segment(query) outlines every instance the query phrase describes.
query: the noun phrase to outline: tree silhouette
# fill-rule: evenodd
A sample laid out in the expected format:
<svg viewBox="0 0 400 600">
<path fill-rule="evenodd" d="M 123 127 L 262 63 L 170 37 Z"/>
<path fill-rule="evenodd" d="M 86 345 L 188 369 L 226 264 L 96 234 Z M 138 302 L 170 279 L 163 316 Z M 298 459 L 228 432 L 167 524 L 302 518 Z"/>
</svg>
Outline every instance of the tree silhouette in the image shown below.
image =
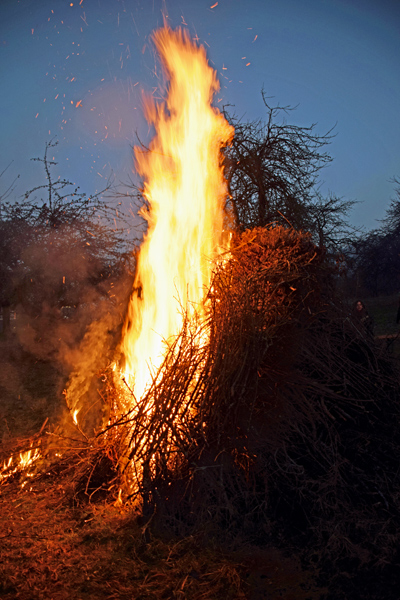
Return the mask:
<svg viewBox="0 0 400 600">
<path fill-rule="evenodd" d="M 230 117 L 225 113 L 228 119 L 235 128 L 235 134 L 232 145 L 225 149 L 225 173 L 228 181 L 229 201 L 237 227 L 245 229 L 257 226 L 264 226 L 272 222 L 283 224 L 289 223 L 297 229 L 308 228 L 310 219 L 308 209 L 312 200 L 319 171 L 333 159 L 322 149 L 330 142 L 332 130 L 321 136 L 315 134 L 315 124 L 308 127 L 288 124 L 284 118 L 292 109 L 288 107 L 273 107 L 268 104 L 266 96 L 262 94 L 267 113 L 266 120 L 259 119 L 249 122 L 243 122 L 235 116 Z"/>
<path fill-rule="evenodd" d="M 1 275 L 0 298 L 3 306 L 19 305 L 28 316 L 36 317 L 45 311 L 55 315 L 65 306 L 77 306 L 86 300 L 88 291 L 96 289 L 96 295 L 105 298 L 110 297 L 115 280 L 124 275 L 128 269 L 133 269 L 133 241 L 125 235 L 124 227 L 126 220 L 119 204 L 110 200 L 112 196 L 110 183 L 104 190 L 91 196 L 87 195 L 67 180 L 52 174 L 57 163 L 49 157 L 50 153 L 57 145 L 57 141 L 52 140 L 46 144 L 44 157 L 32 159 L 43 164 L 46 177 L 46 183 L 29 190 L 19 202 L 12 202 L 8 199 L 2 203 L 0 219 L 0 231 L 1 235 L 0 252 Z M 104 200 L 106 191 L 110 195 Z"/>
<path fill-rule="evenodd" d="M 381 226 L 369 232 L 357 240 L 353 240 L 354 265 L 353 269 L 357 287 L 366 293 L 375 296 L 382 294 L 391 294 L 399 291 L 400 287 L 400 181 L 394 177 L 393 182 L 397 187 L 395 191 L 397 197 L 392 200 L 386 212 L 386 216 L 381 222 Z"/>
</svg>

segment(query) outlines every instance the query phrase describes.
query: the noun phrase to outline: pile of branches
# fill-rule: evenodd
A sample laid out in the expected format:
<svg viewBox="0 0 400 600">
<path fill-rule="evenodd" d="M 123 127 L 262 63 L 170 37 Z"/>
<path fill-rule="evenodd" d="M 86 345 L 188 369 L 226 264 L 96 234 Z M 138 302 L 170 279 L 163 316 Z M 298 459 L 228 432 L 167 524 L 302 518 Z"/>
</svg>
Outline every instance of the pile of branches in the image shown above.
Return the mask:
<svg viewBox="0 0 400 600">
<path fill-rule="evenodd" d="M 101 436 L 112 436 L 117 427 L 121 463 L 128 480 L 136 480 L 130 492 L 141 499 L 143 516 L 156 527 L 182 534 L 195 530 L 222 531 L 228 536 L 245 536 L 259 543 L 277 543 L 305 550 L 308 560 L 323 566 L 325 575 L 341 577 L 352 560 L 357 569 L 394 565 L 398 559 L 399 531 L 399 383 L 396 365 L 375 344 L 374 340 L 352 318 L 334 295 L 335 276 L 322 251 L 313 244 L 308 234 L 277 226 L 246 231 L 234 237 L 229 258 L 216 269 L 207 299 L 208 317 L 203 323 L 187 319 L 180 335 L 168 349 L 165 360 L 143 399 L 132 399 L 133 412 L 110 423 Z"/>
</svg>

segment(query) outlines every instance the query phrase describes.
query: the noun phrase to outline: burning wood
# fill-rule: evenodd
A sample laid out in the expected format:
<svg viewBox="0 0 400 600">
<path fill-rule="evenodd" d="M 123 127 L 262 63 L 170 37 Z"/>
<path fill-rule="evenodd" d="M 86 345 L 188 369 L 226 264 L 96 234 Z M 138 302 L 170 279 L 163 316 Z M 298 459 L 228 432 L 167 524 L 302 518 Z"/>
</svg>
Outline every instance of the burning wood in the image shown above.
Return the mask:
<svg viewBox="0 0 400 600">
<path fill-rule="evenodd" d="M 142 210 L 142 216 L 148 221 L 148 231 L 139 253 L 136 276 L 120 345 L 121 358 L 116 377 L 118 386 L 118 373 L 122 368 L 122 377 L 129 393 L 122 393 L 121 412 L 130 412 L 130 418 L 141 423 L 141 444 L 145 449 L 149 443 L 146 429 L 154 417 L 154 406 L 141 402 L 143 395 L 159 376 L 160 366 L 169 347 L 176 351 L 176 340 L 186 319 L 194 316 L 201 322 L 205 317 L 204 296 L 209 287 L 214 258 L 220 253 L 223 240 L 223 204 L 227 193 L 220 158 L 220 148 L 228 143 L 233 134 L 233 129 L 211 102 L 219 86 L 215 71 L 209 66 L 204 48 L 196 45 L 184 31 L 164 27 L 152 35 L 169 83 L 166 101 L 156 106 L 152 98 L 146 99 L 146 118 L 155 128 L 156 134 L 148 149 L 135 148 L 137 170 L 144 180 L 143 195 L 149 206 L 148 210 Z M 141 471 L 140 463 L 136 463 L 134 472 Z M 144 414 L 148 425 L 143 428 Z"/>
<path fill-rule="evenodd" d="M 287 420 L 283 426 L 279 421 L 290 413 L 294 424 L 303 421 L 306 409 L 316 418 L 316 408 L 310 408 L 308 401 L 297 403 L 282 397 L 282 386 L 289 387 L 284 375 L 290 373 L 300 320 L 310 321 L 318 298 L 316 276 L 322 256 L 310 241 L 309 236 L 277 227 L 246 232 L 233 238 L 230 258 L 215 269 L 208 295 L 206 319 L 186 316 L 180 333 L 169 347 L 166 355 L 148 390 L 141 399 L 136 399 L 135 409 L 126 417 L 126 443 L 128 447 L 124 467 L 136 481 L 133 491 L 143 499 L 145 509 L 154 504 L 161 491 L 174 490 L 180 481 L 196 481 L 202 471 L 220 473 L 221 464 L 215 459 L 222 456 L 226 467 L 229 463 L 239 477 L 242 470 L 248 473 L 258 454 L 281 443 L 279 439 L 287 433 Z M 280 374 L 271 376 L 274 368 L 278 368 Z M 286 342 L 288 346 L 285 353 L 282 347 Z"/>
</svg>

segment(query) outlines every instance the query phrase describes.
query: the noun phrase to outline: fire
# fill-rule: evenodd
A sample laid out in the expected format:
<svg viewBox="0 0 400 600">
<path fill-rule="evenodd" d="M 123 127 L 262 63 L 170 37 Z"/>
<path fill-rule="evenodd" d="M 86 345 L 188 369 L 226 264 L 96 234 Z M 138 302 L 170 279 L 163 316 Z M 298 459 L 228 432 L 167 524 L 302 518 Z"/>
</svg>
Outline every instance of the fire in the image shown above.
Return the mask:
<svg viewBox="0 0 400 600">
<path fill-rule="evenodd" d="M 176 339 L 182 329 L 185 318 L 196 315 L 201 319 L 205 314 L 204 297 L 210 286 L 214 258 L 220 256 L 225 236 L 223 232 L 224 200 L 227 193 L 220 157 L 221 148 L 230 142 L 234 131 L 217 108 L 212 106 L 212 100 L 219 87 L 215 71 L 208 64 L 205 49 L 192 41 L 187 33 L 181 29 L 174 31 L 166 26 L 153 33 L 153 41 L 160 56 L 166 77 L 169 82 L 166 100 L 158 105 L 149 97 L 145 103 L 145 114 L 150 125 L 154 126 L 155 135 L 148 149 L 135 148 L 136 168 L 143 181 L 143 193 L 149 208 L 142 210 L 142 216 L 147 220 L 148 229 L 138 257 L 136 277 L 121 338 L 122 376 L 138 402 L 142 399 L 147 402 L 144 394 L 163 361 L 168 345 Z M 0 482 L 6 480 L 19 471 L 29 470 L 40 457 L 39 448 L 32 448 L 20 454 L 18 463 L 11 457 L 0 472 Z M 71 382 L 65 394 L 72 420 L 80 433 L 87 439 L 78 422 L 79 407 L 73 398 Z M 124 409 L 134 416 L 136 406 L 127 400 Z M 120 457 L 121 466 L 129 461 L 128 454 Z M 121 488 L 115 505 L 122 504 Z M 132 473 L 138 473 L 142 467 L 135 464 Z"/>
<path fill-rule="evenodd" d="M 155 134 L 148 151 L 140 147 L 135 148 L 136 167 L 144 183 L 144 194 L 150 209 L 141 211 L 148 224 L 148 230 L 138 258 L 137 272 L 121 342 L 121 349 L 124 360 L 124 377 L 134 389 L 136 398 L 140 399 L 162 361 L 167 343 L 178 334 L 182 326 L 184 313 L 191 315 L 196 311 L 201 315 L 203 295 L 209 286 L 213 259 L 218 255 L 223 239 L 223 202 L 226 190 L 220 158 L 220 148 L 229 142 L 233 135 L 233 129 L 218 110 L 210 104 L 219 88 L 216 72 L 209 66 L 204 48 L 195 44 L 184 30 L 178 29 L 173 31 L 166 26 L 153 33 L 153 40 L 169 82 L 167 98 L 163 103 L 156 105 L 151 97 L 145 101 L 145 112 L 148 123 L 154 126 Z"/>
<path fill-rule="evenodd" d="M 8 479 L 13 475 L 18 472 L 22 472 L 26 471 L 30 467 L 40 458 L 40 452 L 39 448 L 32 448 L 32 447 L 28 450 L 20 453 L 17 461 L 14 461 L 14 457 L 10 456 L 7 462 L 4 461 L 3 468 L 0 472 L 0 483 Z M 24 476 L 30 477 L 33 475 L 27 471 Z"/>
<path fill-rule="evenodd" d="M 80 409 L 74 409 L 72 412 L 72 418 L 75 425 L 78 425 L 77 417 L 80 411 Z"/>
</svg>

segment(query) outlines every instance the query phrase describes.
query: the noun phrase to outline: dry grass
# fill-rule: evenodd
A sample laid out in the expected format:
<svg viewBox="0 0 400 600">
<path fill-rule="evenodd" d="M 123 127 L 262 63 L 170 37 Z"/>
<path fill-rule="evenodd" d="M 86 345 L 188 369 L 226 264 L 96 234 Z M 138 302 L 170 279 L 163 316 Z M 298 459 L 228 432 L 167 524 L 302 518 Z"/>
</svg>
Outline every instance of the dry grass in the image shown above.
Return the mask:
<svg viewBox="0 0 400 600">
<path fill-rule="evenodd" d="M 149 535 L 148 529 L 131 509 L 117 507 L 108 501 L 77 506 L 66 493 L 69 477 L 64 473 L 31 482 L 22 490 L 18 481 L 1 487 L 0 502 L 0 538 L 1 542 L 0 595 L 3 600 L 68 600 L 124 600 L 153 600 L 178 598 L 192 600 L 213 600 L 217 599 L 246 600 L 271 599 L 302 600 L 320 598 L 322 591 L 315 586 L 311 574 L 303 570 L 298 559 L 285 557 L 279 550 L 245 547 L 239 552 L 228 551 L 215 540 L 208 540 L 207 546 L 194 536 L 177 539 L 162 539 Z"/>
</svg>

